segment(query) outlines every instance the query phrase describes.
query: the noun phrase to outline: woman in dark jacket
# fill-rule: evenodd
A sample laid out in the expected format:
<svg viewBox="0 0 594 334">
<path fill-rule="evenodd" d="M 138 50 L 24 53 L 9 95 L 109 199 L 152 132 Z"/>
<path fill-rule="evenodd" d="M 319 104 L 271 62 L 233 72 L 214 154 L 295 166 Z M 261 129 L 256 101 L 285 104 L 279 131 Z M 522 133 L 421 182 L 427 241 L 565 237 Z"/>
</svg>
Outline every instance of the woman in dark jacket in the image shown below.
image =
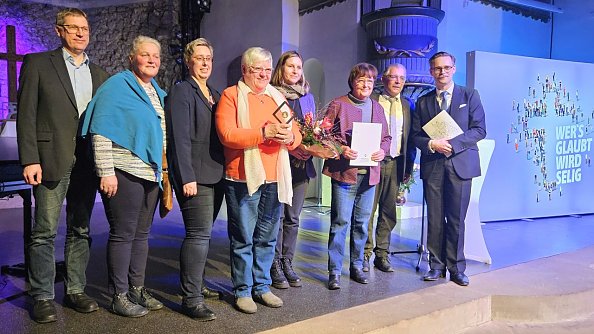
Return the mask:
<svg viewBox="0 0 594 334">
<path fill-rule="evenodd" d="M 183 313 L 198 320 L 206 321 L 215 319 L 215 315 L 204 303 L 204 298 L 213 293 L 204 286 L 203 278 L 213 222 L 221 206 L 224 192 L 219 181 L 223 178 L 224 164 L 223 148 L 218 138 L 214 124 L 214 113 L 220 94 L 207 83 L 212 71 L 213 48 L 205 38 L 199 38 L 187 44 L 184 53 L 184 59 L 189 71 L 189 77 L 172 88 L 166 104 L 167 131 L 169 138 L 168 160 L 172 182 L 184 221 L 186 233 L 180 252 L 180 277 L 183 300 L 182 305 Z"/>
</svg>

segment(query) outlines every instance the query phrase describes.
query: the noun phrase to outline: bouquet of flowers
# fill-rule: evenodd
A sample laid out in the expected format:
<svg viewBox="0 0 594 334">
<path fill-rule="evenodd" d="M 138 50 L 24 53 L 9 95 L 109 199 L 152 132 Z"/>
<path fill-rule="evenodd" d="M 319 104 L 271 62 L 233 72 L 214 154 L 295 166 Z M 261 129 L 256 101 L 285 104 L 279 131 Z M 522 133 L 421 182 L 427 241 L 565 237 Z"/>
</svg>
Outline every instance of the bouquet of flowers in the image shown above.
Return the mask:
<svg viewBox="0 0 594 334">
<path fill-rule="evenodd" d="M 415 174 L 419 169 L 419 165 L 414 163 L 413 168 L 411 174 L 408 178 L 404 180 L 400 184 L 397 197 L 396 200 L 396 204 L 397 206 L 401 206 L 405 204 L 406 202 L 406 193 L 409 193 L 412 186 L 416 183 L 415 180 Z"/>
<path fill-rule="evenodd" d="M 315 118 L 312 112 L 306 112 L 303 120 L 299 120 L 299 126 L 302 137 L 302 142 L 309 154 L 322 159 L 337 158 L 342 152 L 342 140 L 338 134 L 333 131 L 334 124 L 331 119 L 325 116 L 325 112 L 322 111 L 317 113 Z M 304 168 L 305 164 L 302 160 L 303 164 L 302 164 Z"/>
</svg>

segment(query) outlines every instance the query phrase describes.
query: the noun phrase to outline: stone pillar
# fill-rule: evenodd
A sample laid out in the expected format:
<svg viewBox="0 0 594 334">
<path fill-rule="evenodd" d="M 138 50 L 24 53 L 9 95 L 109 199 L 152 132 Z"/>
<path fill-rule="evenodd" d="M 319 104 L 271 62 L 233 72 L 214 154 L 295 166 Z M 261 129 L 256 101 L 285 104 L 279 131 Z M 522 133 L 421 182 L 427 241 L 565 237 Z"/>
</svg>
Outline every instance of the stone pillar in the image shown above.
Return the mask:
<svg viewBox="0 0 594 334">
<path fill-rule="evenodd" d="M 369 62 L 377 67 L 381 74 L 390 64 L 399 63 L 407 67 L 407 82 L 404 94 L 415 98 L 433 86 L 433 79 L 430 75 L 428 59 L 438 51 L 437 26 L 446 14 L 442 11 L 434 8 L 413 6 L 415 7 L 392 7 L 374 11 L 364 15 L 362 21 L 367 33 L 368 40 L 367 57 Z"/>
</svg>

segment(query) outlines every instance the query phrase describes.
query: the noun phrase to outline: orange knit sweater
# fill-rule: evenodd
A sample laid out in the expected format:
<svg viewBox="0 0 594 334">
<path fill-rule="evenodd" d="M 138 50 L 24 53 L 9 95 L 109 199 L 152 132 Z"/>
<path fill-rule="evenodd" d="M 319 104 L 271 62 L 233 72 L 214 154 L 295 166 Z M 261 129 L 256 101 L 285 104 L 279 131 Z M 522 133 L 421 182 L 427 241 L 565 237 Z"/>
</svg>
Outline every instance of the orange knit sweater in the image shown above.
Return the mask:
<svg viewBox="0 0 594 334">
<path fill-rule="evenodd" d="M 262 129 L 267 123 L 279 123 L 272 113 L 278 108 L 272 97 L 265 95 L 256 95 L 252 93 L 248 93 L 248 100 L 251 128 L 247 129 L 239 127 L 237 111 L 238 95 L 237 85 L 225 89 L 217 106 L 215 117 L 216 129 L 224 148 L 226 177 L 235 180 L 246 181 L 244 165 L 244 149 L 258 144 L 266 175 L 266 180 L 272 182 L 277 181 L 276 165 L 280 144 L 271 140 L 263 140 Z M 292 129 L 295 139 L 288 149 L 292 150 L 300 145 L 302 137 L 297 123 L 293 120 Z"/>
</svg>

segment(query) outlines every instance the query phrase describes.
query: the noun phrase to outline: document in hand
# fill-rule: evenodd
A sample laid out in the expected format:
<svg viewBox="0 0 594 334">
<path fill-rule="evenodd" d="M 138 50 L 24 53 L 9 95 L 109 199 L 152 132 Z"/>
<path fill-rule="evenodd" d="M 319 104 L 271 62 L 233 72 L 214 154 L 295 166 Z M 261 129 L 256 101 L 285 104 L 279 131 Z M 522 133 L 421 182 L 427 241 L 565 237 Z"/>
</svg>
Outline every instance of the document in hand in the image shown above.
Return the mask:
<svg viewBox="0 0 594 334">
<path fill-rule="evenodd" d="M 350 166 L 377 166 L 378 162 L 371 160 L 371 155 L 375 152 L 379 151 L 380 148 L 382 124 L 378 123 L 370 123 L 354 122 L 353 125 L 351 145 L 350 149 L 357 151 L 357 159 L 353 160 L 350 160 Z"/>
<path fill-rule="evenodd" d="M 452 117 L 446 111 L 442 111 L 422 127 L 422 128 L 432 140 L 445 139 L 451 139 L 459 135 L 464 134 L 462 130 Z"/>
<path fill-rule="evenodd" d="M 432 140 L 445 139 L 451 139 L 459 135 L 464 134 L 462 130 L 452 117 L 446 111 L 442 111 L 422 127 L 422 128 Z M 447 158 L 452 154 L 450 153 L 449 154 L 445 154 Z"/>
</svg>

